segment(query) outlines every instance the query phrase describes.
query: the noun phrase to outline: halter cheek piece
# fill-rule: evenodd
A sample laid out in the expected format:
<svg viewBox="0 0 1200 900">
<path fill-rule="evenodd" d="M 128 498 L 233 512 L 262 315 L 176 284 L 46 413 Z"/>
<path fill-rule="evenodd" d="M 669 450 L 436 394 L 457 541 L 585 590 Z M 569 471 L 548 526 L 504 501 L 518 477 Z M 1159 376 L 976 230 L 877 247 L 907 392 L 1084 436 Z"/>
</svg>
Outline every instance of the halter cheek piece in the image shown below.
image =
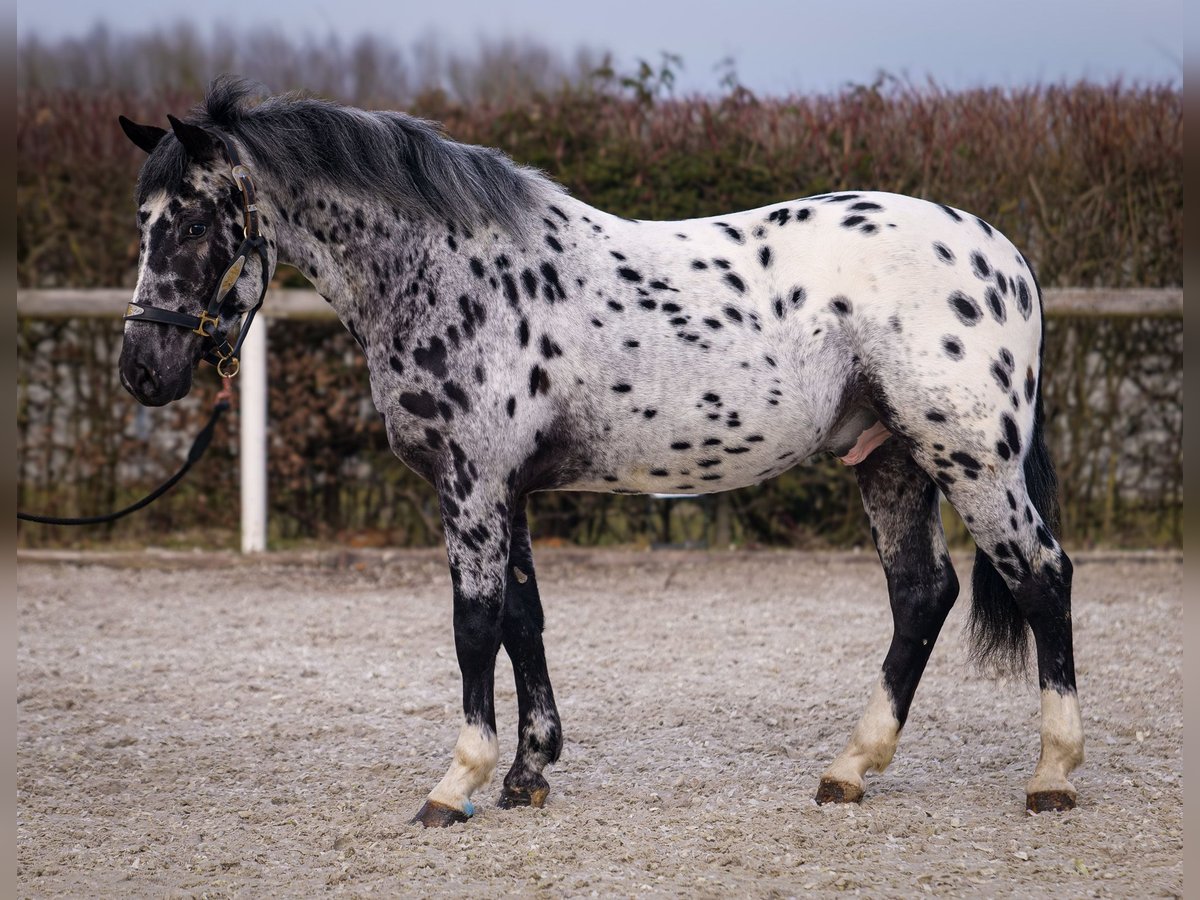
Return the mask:
<svg viewBox="0 0 1200 900">
<path fill-rule="evenodd" d="M 239 352 L 257 311 L 261 308 L 268 288 L 270 274 L 266 240 L 260 232 L 255 189 L 249 170 L 241 162 L 236 147 L 223 135 L 213 132 L 221 143 L 231 167 L 231 173 L 240 191 L 244 216 L 243 239 L 232 261 L 218 281 L 206 310 L 197 316 L 143 304 L 129 303 L 124 317 L 125 321 L 149 322 L 185 327 L 206 339 L 202 359 L 214 365 L 222 377 L 234 377 L 239 369 Z M 261 264 L 262 284 L 257 303 L 246 313 L 235 343 L 231 347 L 220 324 L 225 302 L 240 278 L 250 253 L 257 253 Z"/>
</svg>

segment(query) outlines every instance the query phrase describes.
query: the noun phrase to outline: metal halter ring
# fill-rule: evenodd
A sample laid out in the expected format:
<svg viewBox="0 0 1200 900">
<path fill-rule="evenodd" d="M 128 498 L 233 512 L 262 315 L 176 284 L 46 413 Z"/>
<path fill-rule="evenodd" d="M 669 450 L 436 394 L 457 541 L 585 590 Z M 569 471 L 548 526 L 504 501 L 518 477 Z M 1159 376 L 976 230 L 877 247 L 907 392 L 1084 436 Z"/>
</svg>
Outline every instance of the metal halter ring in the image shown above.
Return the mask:
<svg viewBox="0 0 1200 900">
<path fill-rule="evenodd" d="M 240 369 L 240 363 L 238 357 L 230 353 L 229 355 L 221 356 L 218 361 L 216 367 L 219 375 L 224 378 L 232 378 L 236 376 Z"/>
</svg>

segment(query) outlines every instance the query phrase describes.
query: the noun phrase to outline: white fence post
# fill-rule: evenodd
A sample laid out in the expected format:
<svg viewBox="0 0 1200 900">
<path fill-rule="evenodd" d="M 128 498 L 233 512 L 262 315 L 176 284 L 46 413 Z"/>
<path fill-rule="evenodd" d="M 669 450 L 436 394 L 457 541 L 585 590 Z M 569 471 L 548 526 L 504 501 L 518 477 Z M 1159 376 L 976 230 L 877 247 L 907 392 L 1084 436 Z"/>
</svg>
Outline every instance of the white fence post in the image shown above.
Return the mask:
<svg viewBox="0 0 1200 900">
<path fill-rule="evenodd" d="M 239 392 L 241 534 L 242 553 L 264 552 L 267 545 L 267 413 L 268 400 L 267 377 L 267 320 L 259 315 L 242 346 L 238 382 Z"/>
</svg>

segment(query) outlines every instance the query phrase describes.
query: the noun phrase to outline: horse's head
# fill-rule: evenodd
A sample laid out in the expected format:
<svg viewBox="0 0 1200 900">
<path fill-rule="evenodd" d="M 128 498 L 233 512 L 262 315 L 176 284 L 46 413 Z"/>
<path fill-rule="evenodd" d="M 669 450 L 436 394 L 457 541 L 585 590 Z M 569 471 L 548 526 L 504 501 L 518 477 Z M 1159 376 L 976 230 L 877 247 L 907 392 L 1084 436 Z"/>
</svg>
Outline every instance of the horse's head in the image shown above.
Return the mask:
<svg viewBox="0 0 1200 900">
<path fill-rule="evenodd" d="M 233 355 L 224 337 L 242 315 L 259 304 L 274 259 L 265 236 L 259 236 L 259 223 L 248 173 L 241 167 L 233 144 L 213 131 L 169 117 L 173 132 L 121 118 L 120 124 L 131 141 L 149 154 L 138 179 L 139 272 L 135 293 L 127 311 L 119 368 L 122 384 L 140 403 L 156 407 L 184 397 L 190 390 L 193 370 L 202 359 L 218 362 Z"/>
</svg>

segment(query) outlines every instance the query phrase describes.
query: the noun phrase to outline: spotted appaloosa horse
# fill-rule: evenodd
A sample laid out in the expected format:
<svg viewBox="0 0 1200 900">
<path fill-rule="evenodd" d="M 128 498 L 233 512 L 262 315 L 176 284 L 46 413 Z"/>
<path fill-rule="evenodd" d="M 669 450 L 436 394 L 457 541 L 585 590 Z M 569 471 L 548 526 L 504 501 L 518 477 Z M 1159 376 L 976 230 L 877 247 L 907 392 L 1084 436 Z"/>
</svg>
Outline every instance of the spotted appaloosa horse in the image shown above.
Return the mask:
<svg viewBox="0 0 1200 900">
<path fill-rule="evenodd" d="M 415 818 L 427 826 L 465 821 L 498 762 L 493 695 L 494 661 L 502 644 L 513 661 L 519 710 L 518 748 L 500 797 L 500 806 L 543 805 L 549 789 L 542 770 L 560 756 L 562 734 L 542 644 L 543 619 L 524 508 L 529 492 L 549 490 L 703 493 L 752 485 L 826 450 L 854 466 L 890 592 L 894 633 L 879 683 L 846 748 L 821 779 L 817 801 L 860 801 L 866 772 L 888 766 L 923 669 L 959 589 L 940 523 L 939 490 L 960 513 L 978 546 L 973 577 L 972 631 L 977 658 L 1023 664 L 1029 627 L 1035 640 L 1041 690 L 1041 756 L 1026 793 L 1030 811 L 1071 808 L 1077 795 L 1067 777 L 1084 756 L 1073 669 L 1069 561 L 1057 539 L 1056 483 L 1042 435 L 1039 378 L 1043 323 L 1039 288 L 1022 253 L 984 221 L 957 209 L 904 196 L 860 191 L 809 197 L 718 217 L 671 222 L 629 220 L 597 210 L 493 150 L 451 142 L 425 122 L 393 112 L 367 112 L 310 99 L 274 96 L 256 104 L 240 81 L 225 79 L 171 132 L 122 120 L 130 139 L 148 153 L 137 187 L 141 244 L 136 302 L 196 313 L 229 261 L 242 227 L 238 196 L 218 134 L 234 145 L 259 184 L 258 208 L 270 262 L 295 265 L 328 301 L 368 357 L 372 393 L 396 455 L 435 487 L 440 498 L 453 586 L 453 616 L 465 719 L 449 770 Z M 186 329 L 129 321 L 120 363 L 123 383 L 142 404 L 164 404 L 187 393 L 204 340 Z M 224 317 L 233 319 L 257 300 L 260 262 L 251 255 Z"/>
</svg>

